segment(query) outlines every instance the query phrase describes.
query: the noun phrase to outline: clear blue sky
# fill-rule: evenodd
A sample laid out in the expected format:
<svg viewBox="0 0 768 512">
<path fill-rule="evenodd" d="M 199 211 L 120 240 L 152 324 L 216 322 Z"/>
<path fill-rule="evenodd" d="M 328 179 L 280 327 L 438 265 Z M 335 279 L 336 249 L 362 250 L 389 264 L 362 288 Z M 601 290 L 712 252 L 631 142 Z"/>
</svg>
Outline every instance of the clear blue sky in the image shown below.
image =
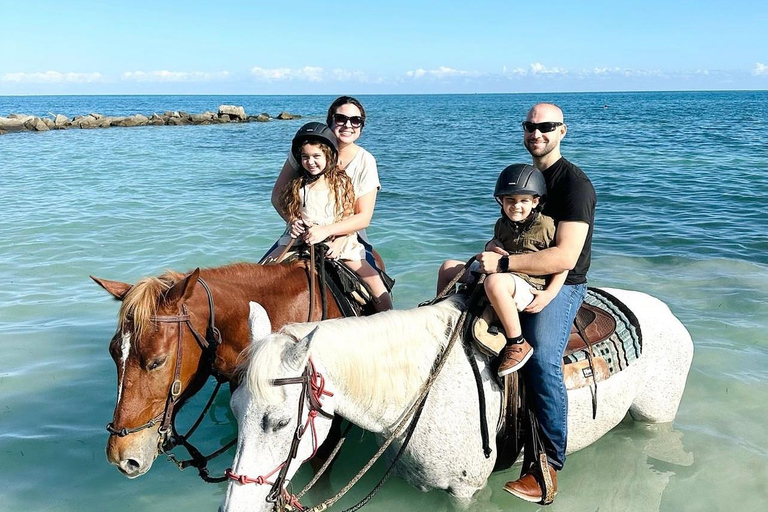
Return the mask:
<svg viewBox="0 0 768 512">
<path fill-rule="evenodd" d="M 541 92 L 647 90 L 768 89 L 768 0 L 637 0 L 439 1 L 278 1 L 242 0 L 194 1 L 0 0 L 0 95 L 25 94 L 309 94 Z"/>
</svg>

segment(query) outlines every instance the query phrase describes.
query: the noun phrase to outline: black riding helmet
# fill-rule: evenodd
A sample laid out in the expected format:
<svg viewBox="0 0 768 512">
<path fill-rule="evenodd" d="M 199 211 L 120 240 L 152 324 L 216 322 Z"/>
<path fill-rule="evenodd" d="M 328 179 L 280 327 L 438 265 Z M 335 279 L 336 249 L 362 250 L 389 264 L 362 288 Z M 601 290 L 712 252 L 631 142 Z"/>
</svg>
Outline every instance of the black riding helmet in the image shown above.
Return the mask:
<svg viewBox="0 0 768 512">
<path fill-rule="evenodd" d="M 539 196 L 542 203 L 545 201 L 547 192 L 546 182 L 542 172 L 530 165 L 526 164 L 513 164 L 502 170 L 497 180 L 494 192 L 494 197 L 499 204 L 502 204 L 501 197 L 511 195 L 526 195 Z"/>
<path fill-rule="evenodd" d="M 338 142 L 336 137 L 330 128 L 325 124 L 318 122 L 309 122 L 301 127 L 293 138 L 291 151 L 297 162 L 301 163 L 301 146 L 307 142 L 320 142 L 328 145 L 336 156 L 338 156 Z"/>
</svg>

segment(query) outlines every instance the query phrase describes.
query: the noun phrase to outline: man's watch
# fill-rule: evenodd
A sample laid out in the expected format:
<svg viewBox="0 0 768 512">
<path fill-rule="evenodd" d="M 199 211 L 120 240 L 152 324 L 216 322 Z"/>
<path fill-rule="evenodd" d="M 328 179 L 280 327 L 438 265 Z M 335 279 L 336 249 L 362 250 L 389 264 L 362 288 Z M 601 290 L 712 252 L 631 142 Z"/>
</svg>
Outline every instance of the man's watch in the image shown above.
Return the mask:
<svg viewBox="0 0 768 512">
<path fill-rule="evenodd" d="M 498 264 L 498 272 L 503 273 L 508 272 L 509 264 L 509 257 L 507 256 L 502 256 L 499 261 Z"/>
</svg>

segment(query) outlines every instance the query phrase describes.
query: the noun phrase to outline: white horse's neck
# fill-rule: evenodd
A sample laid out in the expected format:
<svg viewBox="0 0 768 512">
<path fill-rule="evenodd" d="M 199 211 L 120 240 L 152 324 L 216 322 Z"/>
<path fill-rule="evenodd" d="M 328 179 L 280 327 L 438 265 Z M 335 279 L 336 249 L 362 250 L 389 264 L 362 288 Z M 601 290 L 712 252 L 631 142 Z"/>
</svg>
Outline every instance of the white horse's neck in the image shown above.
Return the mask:
<svg viewBox="0 0 768 512">
<path fill-rule="evenodd" d="M 430 374 L 437 355 L 445 346 L 460 314 L 456 299 L 445 301 L 437 305 L 408 310 L 396 310 L 365 318 L 350 318 L 323 322 L 313 338 L 311 351 L 314 362 L 324 373 L 333 392 L 336 412 L 363 428 L 374 432 L 385 433 L 397 422 L 412 403 Z"/>
</svg>

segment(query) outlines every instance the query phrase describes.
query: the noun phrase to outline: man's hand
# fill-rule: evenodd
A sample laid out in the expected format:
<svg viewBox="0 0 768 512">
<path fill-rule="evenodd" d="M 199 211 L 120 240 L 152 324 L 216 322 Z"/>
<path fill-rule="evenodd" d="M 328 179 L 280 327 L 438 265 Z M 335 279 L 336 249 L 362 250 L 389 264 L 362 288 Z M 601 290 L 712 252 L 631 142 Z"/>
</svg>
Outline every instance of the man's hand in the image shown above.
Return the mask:
<svg viewBox="0 0 768 512">
<path fill-rule="evenodd" d="M 555 297 L 556 293 L 554 293 L 550 290 L 539 290 L 531 287 L 531 292 L 534 296 L 534 298 L 523 311 L 527 313 L 538 313 Z"/>
</svg>

